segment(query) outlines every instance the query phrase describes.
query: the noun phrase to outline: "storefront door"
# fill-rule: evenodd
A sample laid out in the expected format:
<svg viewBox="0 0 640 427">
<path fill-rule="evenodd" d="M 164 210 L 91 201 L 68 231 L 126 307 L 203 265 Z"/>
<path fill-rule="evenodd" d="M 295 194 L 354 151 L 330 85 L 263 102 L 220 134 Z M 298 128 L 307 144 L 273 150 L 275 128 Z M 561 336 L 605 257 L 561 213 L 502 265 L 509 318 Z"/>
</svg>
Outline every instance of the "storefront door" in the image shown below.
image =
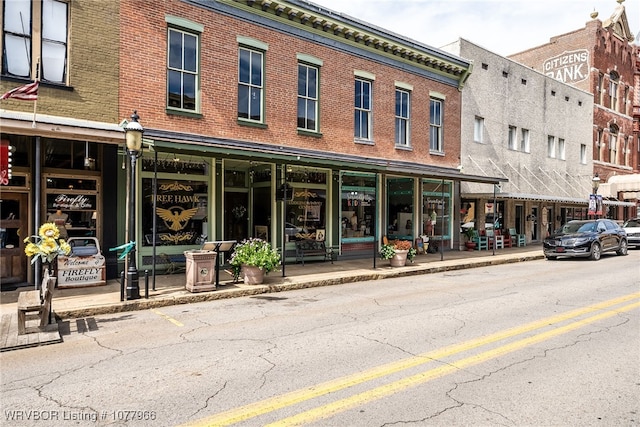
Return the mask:
<svg viewBox="0 0 640 427">
<path fill-rule="evenodd" d="M 24 282 L 28 279 L 26 276 L 28 259 L 24 252 L 24 244 L 23 240 L 28 236 L 28 223 L 27 194 L 23 193 L 19 193 L 3 192 L 0 202 L 0 280 L 3 285 Z"/>
</svg>

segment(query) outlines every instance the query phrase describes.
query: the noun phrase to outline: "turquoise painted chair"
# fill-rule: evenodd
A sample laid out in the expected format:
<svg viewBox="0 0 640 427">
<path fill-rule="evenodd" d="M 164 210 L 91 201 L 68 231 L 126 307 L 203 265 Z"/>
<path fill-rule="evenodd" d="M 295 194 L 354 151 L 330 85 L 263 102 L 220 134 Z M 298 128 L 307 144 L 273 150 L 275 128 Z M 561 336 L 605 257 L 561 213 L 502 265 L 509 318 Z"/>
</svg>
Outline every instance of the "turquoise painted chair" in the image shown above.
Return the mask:
<svg viewBox="0 0 640 427">
<path fill-rule="evenodd" d="M 515 243 L 517 247 L 525 246 L 526 244 L 526 239 L 524 234 L 517 234 L 515 228 L 509 228 L 509 234 Z"/>
<path fill-rule="evenodd" d="M 473 234 L 471 238 L 472 242 L 476 243 L 476 250 L 488 250 L 489 248 L 487 236 L 481 236 L 478 232 L 477 230 L 473 230 Z"/>
</svg>

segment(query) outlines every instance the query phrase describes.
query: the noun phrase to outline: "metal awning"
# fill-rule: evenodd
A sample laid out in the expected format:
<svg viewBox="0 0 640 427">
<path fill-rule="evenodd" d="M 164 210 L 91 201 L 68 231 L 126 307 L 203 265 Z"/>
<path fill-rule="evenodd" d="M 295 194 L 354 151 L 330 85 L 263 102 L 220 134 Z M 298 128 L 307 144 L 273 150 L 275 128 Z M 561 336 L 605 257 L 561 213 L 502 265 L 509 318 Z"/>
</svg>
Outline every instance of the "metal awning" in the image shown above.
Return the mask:
<svg viewBox="0 0 640 427">
<path fill-rule="evenodd" d="M 588 205 L 590 199 L 584 198 L 579 198 L 563 197 L 551 195 L 523 194 L 522 193 L 495 193 L 495 199 L 510 199 L 526 201 L 544 201 L 558 203 L 563 203 L 579 205 Z M 494 193 L 463 193 L 460 197 L 471 199 L 494 199 Z M 622 206 L 634 206 L 637 205 L 633 202 L 614 200 L 603 198 L 603 205 Z"/>
<path fill-rule="evenodd" d="M 294 147 L 202 136 L 196 135 L 145 129 L 145 143 L 149 144 L 150 148 L 159 152 L 173 152 L 197 155 L 204 153 L 236 159 L 257 160 L 286 163 L 295 165 L 321 167 L 332 167 L 379 173 L 402 174 L 430 178 L 491 184 L 496 184 L 509 181 L 506 178 L 463 174 L 456 168 L 449 168 L 410 162 L 367 157 Z"/>
</svg>

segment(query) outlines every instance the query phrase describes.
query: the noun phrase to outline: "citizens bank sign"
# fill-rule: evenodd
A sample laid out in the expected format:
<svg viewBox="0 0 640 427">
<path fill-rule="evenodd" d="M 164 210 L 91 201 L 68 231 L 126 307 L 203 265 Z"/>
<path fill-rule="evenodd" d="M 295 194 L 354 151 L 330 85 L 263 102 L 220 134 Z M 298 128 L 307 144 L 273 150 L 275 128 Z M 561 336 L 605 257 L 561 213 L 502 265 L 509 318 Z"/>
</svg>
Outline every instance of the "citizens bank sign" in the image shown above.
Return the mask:
<svg viewBox="0 0 640 427">
<path fill-rule="evenodd" d="M 589 52 L 585 49 L 571 51 L 564 51 L 561 55 L 545 60 L 543 64 L 544 74 L 557 80 L 568 84 L 580 82 L 588 78 L 589 72 Z"/>
</svg>

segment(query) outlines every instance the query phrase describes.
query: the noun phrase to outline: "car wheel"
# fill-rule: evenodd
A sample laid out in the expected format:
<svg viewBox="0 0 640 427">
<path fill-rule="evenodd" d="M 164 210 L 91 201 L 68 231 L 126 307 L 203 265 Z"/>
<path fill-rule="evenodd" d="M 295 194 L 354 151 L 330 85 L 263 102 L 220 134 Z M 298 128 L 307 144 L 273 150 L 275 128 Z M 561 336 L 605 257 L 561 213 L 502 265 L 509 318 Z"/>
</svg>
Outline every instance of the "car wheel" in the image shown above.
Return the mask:
<svg viewBox="0 0 640 427">
<path fill-rule="evenodd" d="M 625 239 L 622 239 L 620 243 L 620 245 L 617 251 L 616 250 L 617 255 L 623 256 L 628 254 L 628 248 L 627 243 Z"/>
<path fill-rule="evenodd" d="M 556 260 L 558 258 L 555 256 L 546 256 L 546 259 L 552 261 Z"/>
<path fill-rule="evenodd" d="M 601 257 L 601 248 L 600 244 L 596 242 L 596 243 L 593 244 L 591 248 L 591 252 L 590 259 L 598 261 Z"/>
</svg>

